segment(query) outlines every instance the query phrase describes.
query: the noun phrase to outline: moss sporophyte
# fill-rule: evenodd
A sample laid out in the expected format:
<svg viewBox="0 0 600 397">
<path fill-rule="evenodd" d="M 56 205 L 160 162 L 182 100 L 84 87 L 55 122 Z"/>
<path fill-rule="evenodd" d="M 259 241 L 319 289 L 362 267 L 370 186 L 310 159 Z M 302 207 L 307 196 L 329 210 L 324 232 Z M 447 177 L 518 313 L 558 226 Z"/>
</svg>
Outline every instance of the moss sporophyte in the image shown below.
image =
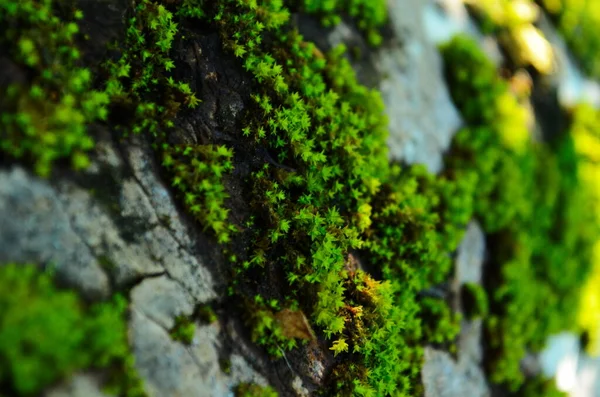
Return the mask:
<svg viewBox="0 0 600 397">
<path fill-rule="evenodd" d="M 233 281 L 229 290 L 244 311 L 251 338 L 274 357 L 281 357 L 301 343 L 326 342 L 331 365 L 321 390 L 322 394 L 371 396 L 418 395 L 424 344 L 453 345 L 460 317 L 442 300 L 423 296 L 420 292 L 450 279 L 451 257 L 463 237 L 465 226 L 474 216 L 484 225 L 497 274 L 486 281 L 485 291 L 472 290 L 478 314 L 484 318 L 489 339 L 489 379 L 516 389 L 524 382 L 518 363 L 528 349 L 539 349 L 548 334 L 575 324 L 570 306 L 577 304 L 577 287 L 588 273 L 592 231 L 580 232 L 589 215 L 583 211 L 590 199 L 577 174 L 577 152 L 568 136 L 550 145 L 530 140 L 524 108 L 473 41 L 458 37 L 442 48 L 453 98 L 468 125 L 455 136 L 443 173 L 434 177 L 424 167 L 390 164 L 387 151 L 387 123 L 380 94 L 359 84 L 342 45 L 326 53 L 301 36 L 290 17 L 292 9 L 318 14 L 326 24 L 339 22 L 342 6 L 374 45 L 382 39 L 377 30 L 387 20 L 383 1 L 184 0 L 177 2 L 137 0 L 130 9 L 120 53 L 102 63 L 107 78 L 97 83 L 81 64 L 73 40 L 81 14 L 78 10 L 58 20 L 53 3 L 47 0 L 34 7 L 34 1 L 6 1 L 0 4 L 0 21 L 18 20 L 0 44 L 18 64 L 31 71 L 27 84 L 12 87 L 1 101 L 3 127 L 10 133 L 0 138 L 0 149 L 17 158 L 31 158 L 38 173 L 46 175 L 57 158 L 70 158 L 76 168 L 84 167 L 93 142 L 85 127 L 93 122 L 107 123 L 123 136 L 141 134 L 151 141 L 183 207 L 221 246 L 232 264 Z M 190 27 L 200 23 L 206 31 L 217 32 L 225 52 L 244 70 L 251 86 L 236 138 L 242 145 L 212 138 L 202 144 L 191 141 L 173 143 L 179 114 L 196 110 L 204 93 L 192 91 L 192 81 L 179 80 L 176 50 Z M 188 344 L 194 333 L 193 323 L 180 317 L 171 335 Z M 242 191 L 247 210 L 233 216 L 231 181 Z M 268 153 L 268 160 L 237 164 L 243 151 Z M 272 395 L 272 390 L 246 384 L 237 391 L 243 395 Z M 46 65 L 40 48 L 55 52 L 62 62 Z M 131 117 L 121 118 L 112 113 L 125 109 Z M 569 260 L 568 275 L 560 264 Z M 53 121 L 46 126 L 37 125 L 39 120 Z M 244 169 L 243 178 L 235 173 L 237 167 Z"/>
</svg>

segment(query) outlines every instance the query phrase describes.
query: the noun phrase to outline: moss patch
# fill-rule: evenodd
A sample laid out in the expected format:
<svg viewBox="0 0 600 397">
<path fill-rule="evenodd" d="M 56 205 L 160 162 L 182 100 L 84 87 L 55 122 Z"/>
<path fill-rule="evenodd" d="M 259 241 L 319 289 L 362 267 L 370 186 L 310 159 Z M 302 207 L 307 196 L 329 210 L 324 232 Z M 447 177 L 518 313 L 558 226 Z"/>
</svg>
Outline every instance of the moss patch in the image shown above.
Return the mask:
<svg viewBox="0 0 600 397">
<path fill-rule="evenodd" d="M 121 296 L 107 302 L 85 305 L 74 292 L 55 288 L 50 273 L 40 271 L 32 265 L 6 264 L 0 267 L 0 320 L 0 384 L 18 395 L 26 396 L 35 395 L 48 386 L 80 369 L 94 368 L 105 369 L 114 374 L 109 381 L 111 390 L 122 396 L 144 396 L 139 379 L 132 370 L 132 362 L 129 355 L 125 318 L 127 303 Z"/>
</svg>

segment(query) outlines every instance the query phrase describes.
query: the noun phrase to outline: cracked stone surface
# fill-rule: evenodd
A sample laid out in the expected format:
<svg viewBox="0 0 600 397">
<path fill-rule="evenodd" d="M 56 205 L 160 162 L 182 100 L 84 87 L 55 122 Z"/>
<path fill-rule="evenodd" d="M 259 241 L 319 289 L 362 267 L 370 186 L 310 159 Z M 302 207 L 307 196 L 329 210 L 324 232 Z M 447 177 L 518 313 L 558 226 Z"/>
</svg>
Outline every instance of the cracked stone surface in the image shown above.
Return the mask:
<svg viewBox="0 0 600 397">
<path fill-rule="evenodd" d="M 222 354 L 224 339 L 219 322 L 209 325 L 197 325 L 193 342 L 190 347 L 171 339 L 169 332 L 177 315 L 192 315 L 195 306 L 218 297 L 217 289 L 223 289 L 223 281 L 214 268 L 217 246 L 198 238 L 180 212 L 167 188 L 161 180 L 148 148 L 142 142 L 131 142 L 125 156 L 108 139 L 99 143 L 92 166 L 80 176 L 55 180 L 40 179 L 19 166 L 0 170 L 0 262 L 36 263 L 56 267 L 58 276 L 68 285 L 93 300 L 107 298 L 115 290 L 131 287 L 129 337 L 137 369 L 143 379 L 150 396 L 183 396 L 188 397 L 229 396 L 233 387 L 242 381 L 266 385 L 266 381 L 234 347 L 228 346 L 227 355 Z M 46 397 L 103 397 L 101 374 L 79 374 L 46 392 Z M 220 368 L 221 357 L 231 362 L 228 374 Z"/>
<path fill-rule="evenodd" d="M 55 267 L 59 278 L 70 286 L 77 287 L 87 297 L 95 299 L 108 297 L 110 291 L 109 278 L 101 267 L 88 242 L 79 232 L 71 219 L 72 215 L 59 198 L 59 193 L 46 181 L 33 177 L 21 167 L 16 166 L 8 170 L 0 172 L 0 263 L 14 262 L 19 263 L 34 263 Z"/>
</svg>

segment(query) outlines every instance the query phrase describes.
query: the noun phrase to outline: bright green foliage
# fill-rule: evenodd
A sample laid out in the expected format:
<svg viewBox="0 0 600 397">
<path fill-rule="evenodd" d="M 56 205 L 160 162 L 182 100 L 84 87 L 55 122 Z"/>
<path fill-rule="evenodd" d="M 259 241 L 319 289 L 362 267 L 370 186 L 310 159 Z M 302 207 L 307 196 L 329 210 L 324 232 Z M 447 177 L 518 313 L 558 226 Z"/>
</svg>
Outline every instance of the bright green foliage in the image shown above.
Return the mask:
<svg viewBox="0 0 600 397">
<path fill-rule="evenodd" d="M 478 181 L 475 204 L 475 213 L 488 233 L 493 233 L 490 239 L 490 269 L 499 269 L 490 275 L 487 287 L 491 289 L 490 316 L 487 320 L 489 347 L 487 362 L 491 380 L 516 390 L 524 380 L 518 364 L 527 351 L 541 349 L 547 336 L 560 330 L 574 328 L 579 289 L 589 270 L 597 222 L 586 208 L 594 207 L 587 189 L 578 179 L 578 160 L 570 138 L 561 138 L 551 145 L 531 141 L 516 99 L 511 97 L 507 87 L 496 74 L 494 66 L 487 60 L 474 42 L 459 36 L 442 48 L 446 61 L 446 74 L 452 89 L 452 95 L 469 126 L 456 136 L 448 162 L 450 173 L 475 172 Z"/>
<path fill-rule="evenodd" d="M 387 15 L 386 0 L 302 0 L 301 4 L 304 12 L 322 16 L 323 24 L 326 26 L 336 25 L 341 22 L 341 14 L 346 13 L 355 20 L 359 29 L 366 33 L 369 43 L 374 46 L 381 44 L 382 38 L 378 30 L 387 21 Z"/>
<path fill-rule="evenodd" d="M 222 179 L 225 174 L 233 169 L 232 161 L 233 151 L 224 146 L 210 145 L 182 146 L 165 146 L 162 164 L 174 174 L 172 186 L 179 191 L 188 210 L 206 228 L 212 229 L 220 243 L 227 243 L 230 239 L 230 233 L 236 230 L 227 223 L 228 209 L 224 208 L 224 202 L 228 197 Z"/>
<path fill-rule="evenodd" d="M 234 393 L 235 397 L 278 397 L 278 393 L 269 386 L 261 386 L 256 384 L 250 383 L 241 383 L 235 387 Z"/>
<path fill-rule="evenodd" d="M 477 318 L 479 317 L 484 318 L 488 315 L 489 309 L 489 303 L 486 291 L 480 284 L 474 283 L 465 283 L 462 288 L 462 299 L 464 310 L 468 318 Z"/>
<path fill-rule="evenodd" d="M 191 319 L 184 315 L 180 315 L 175 318 L 175 323 L 173 327 L 170 332 L 171 338 L 178 341 L 182 342 L 186 344 L 191 344 L 193 340 L 196 328 L 194 323 Z"/>
<path fill-rule="evenodd" d="M 127 302 L 121 297 L 115 297 L 112 301 L 86 306 L 74 292 L 56 289 L 50 273 L 42 273 L 32 265 L 7 264 L 0 267 L 0 346 L 0 384 L 23 396 L 36 395 L 45 387 L 77 370 L 93 367 L 115 370 L 115 378 L 109 381 L 113 390 L 120 396 L 143 396 L 139 379 L 133 372 L 129 351 L 124 314 L 127 309 Z"/>
<path fill-rule="evenodd" d="M 600 5 L 597 1 L 583 0 L 540 0 L 539 2 L 552 16 L 556 21 L 558 28 L 569 46 L 578 58 L 584 70 L 591 75 L 597 78 L 600 77 L 600 37 L 597 32 L 597 28 L 600 21 Z"/>
<path fill-rule="evenodd" d="M 4 27 L 0 42 L 0 50 L 28 72 L 25 81 L 12 83 L 7 87 L 0 87 L 2 94 L 0 98 L 0 149 L 16 159 L 24 158 L 32 162 L 37 173 L 42 176 L 48 176 L 55 161 L 62 158 L 69 158 L 74 169 L 83 169 L 90 163 L 85 153 L 95 145 L 88 133 L 86 125 L 97 120 L 105 120 L 107 116 L 106 106 L 109 100 L 106 94 L 92 89 L 90 69 L 78 67 L 80 53 L 74 42 L 79 29 L 76 20 L 82 17 L 79 11 L 60 18 L 51 0 L 38 1 L 28 0 L 23 1 L 9 0 L 0 2 L 0 25 Z"/>
</svg>

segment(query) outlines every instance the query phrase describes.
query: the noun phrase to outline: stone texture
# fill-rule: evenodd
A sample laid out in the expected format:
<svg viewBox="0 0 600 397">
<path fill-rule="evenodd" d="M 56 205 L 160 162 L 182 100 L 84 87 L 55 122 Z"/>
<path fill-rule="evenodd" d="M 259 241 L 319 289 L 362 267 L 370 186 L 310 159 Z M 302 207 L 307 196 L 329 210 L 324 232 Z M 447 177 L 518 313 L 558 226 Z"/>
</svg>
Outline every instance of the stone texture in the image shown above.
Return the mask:
<svg viewBox="0 0 600 397">
<path fill-rule="evenodd" d="M 96 299 L 106 297 L 110 294 L 109 280 L 89 246 L 89 242 L 82 237 L 73 223 L 72 215 L 59 199 L 57 191 L 46 181 L 32 176 L 19 166 L 0 171 L 0 263 L 12 262 L 25 263 L 35 263 L 54 267 L 59 278 L 69 285 L 77 288 L 88 297 Z"/>
<path fill-rule="evenodd" d="M 101 299 L 109 296 L 115 289 L 122 291 L 130 288 L 131 308 L 129 331 L 136 366 L 151 396 L 229 396 L 233 387 L 240 382 L 267 383 L 236 350 L 237 339 L 226 349 L 231 365 L 231 372 L 227 375 L 219 368 L 223 340 L 228 340 L 217 323 L 209 326 L 198 326 L 191 347 L 172 340 L 169 333 L 178 314 L 192 315 L 196 305 L 218 297 L 217 288 L 222 288 L 223 282 L 214 280 L 219 273 L 208 267 L 218 262 L 218 248 L 190 226 L 161 179 L 150 150 L 143 143 L 135 141 L 128 144 L 126 154 L 110 140 L 99 141 L 91 167 L 80 174 L 48 180 L 41 179 L 17 166 L 0 171 L 0 262 L 36 263 L 56 267 L 58 277 L 91 299 Z M 102 396 L 102 378 L 97 374 L 81 374 L 47 392 L 48 397 L 88 397 Z"/>
<path fill-rule="evenodd" d="M 131 301 L 133 306 L 147 317 L 166 329 L 171 329 L 174 325 L 174 319 L 179 315 L 184 315 L 189 316 L 194 312 L 193 298 L 183 289 L 181 285 L 165 276 L 160 277 L 145 279 L 131 291 Z"/>
<path fill-rule="evenodd" d="M 491 396 L 485 380 L 485 377 L 480 367 L 469 360 L 460 360 L 457 364 L 447 352 L 437 350 L 430 347 L 425 347 L 425 362 L 422 371 L 422 378 L 426 397 L 462 397 L 466 396 L 475 397 L 484 397 Z"/>
<path fill-rule="evenodd" d="M 459 114 L 451 100 L 443 79 L 441 57 L 434 44 L 427 40 L 423 24 L 424 12 L 424 2 L 420 0 L 393 0 L 388 3 L 392 28 L 397 40 L 389 47 L 384 47 L 377 53 L 375 62 L 377 71 L 382 78 L 379 86 L 384 100 L 389 121 L 390 136 L 388 142 L 392 159 L 412 163 L 425 164 L 430 171 L 436 173 L 443 168 L 443 154 L 448 148 L 452 137 L 462 124 Z"/>
<path fill-rule="evenodd" d="M 483 231 L 480 226 L 475 220 L 468 224 L 465 234 L 457 252 L 455 271 L 455 286 L 461 285 L 465 283 L 480 283 L 482 278 L 482 268 L 485 256 L 485 236 Z"/>
<path fill-rule="evenodd" d="M 187 346 L 170 338 L 167 330 L 157 322 L 144 314 L 142 310 L 134 306 L 132 312 L 130 323 L 131 340 L 136 361 L 136 366 L 145 383 L 149 396 L 198 397 L 229 396 L 231 388 L 241 382 L 251 382 L 266 385 L 266 380 L 256 373 L 249 365 L 242 356 L 233 353 L 229 359 L 231 363 L 231 369 L 230 374 L 226 374 L 221 370 L 219 362 L 219 354 L 220 344 L 219 337 L 220 327 L 217 323 L 206 326 L 197 326 L 192 344 Z"/>
</svg>

